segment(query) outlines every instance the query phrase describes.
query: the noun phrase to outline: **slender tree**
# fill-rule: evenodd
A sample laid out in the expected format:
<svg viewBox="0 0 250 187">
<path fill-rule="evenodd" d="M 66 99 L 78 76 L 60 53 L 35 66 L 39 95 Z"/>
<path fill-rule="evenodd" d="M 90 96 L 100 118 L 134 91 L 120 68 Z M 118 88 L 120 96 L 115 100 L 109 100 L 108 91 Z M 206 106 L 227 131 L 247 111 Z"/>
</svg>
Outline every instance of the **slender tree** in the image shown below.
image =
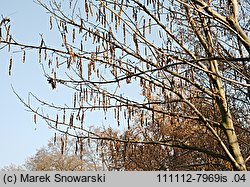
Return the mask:
<svg viewBox="0 0 250 187">
<path fill-rule="evenodd" d="M 104 141 L 110 142 L 110 149 L 114 143 L 145 146 L 150 145 L 156 145 L 155 150 L 165 147 L 162 151 L 173 148 L 179 148 L 172 156 L 182 155 L 185 150 L 199 153 L 195 159 L 193 154 L 189 165 L 204 164 L 205 157 L 213 158 L 217 165 L 224 165 L 216 169 L 247 170 L 250 157 L 249 153 L 250 81 L 250 39 L 248 35 L 249 11 L 250 5 L 248 0 L 242 0 L 239 4 L 238 0 L 149 0 L 141 1 L 133 0 L 97 1 L 87 0 L 83 1 L 71 0 L 67 3 L 63 1 L 51 0 L 47 5 L 44 1 L 36 0 L 50 15 L 49 26 L 51 30 L 58 30 L 62 36 L 58 47 L 46 46 L 46 39 L 42 37 L 40 46 L 24 44 L 15 40 L 10 30 L 9 19 L 5 18 L 1 23 L 1 45 L 21 47 L 25 60 L 26 50 L 31 48 L 38 51 L 39 61 L 42 65 L 49 84 L 55 89 L 60 85 L 70 88 L 74 93 L 72 106 L 56 105 L 45 101 L 34 95 L 30 95 L 43 106 L 55 111 L 55 113 L 44 114 L 43 110 L 38 110 L 18 96 L 27 108 L 34 113 L 34 122 L 38 116 L 44 119 L 51 128 L 77 138 L 81 141 L 97 139 L 102 147 Z M 127 129 L 123 136 L 119 136 L 111 131 L 100 132 L 89 129 L 84 118 L 93 111 L 98 111 L 103 118 L 114 118 L 113 122 L 117 123 L 118 127 Z M 160 137 L 156 138 L 157 134 L 154 130 L 150 132 L 143 132 L 148 128 L 143 128 L 137 136 L 131 132 L 138 124 L 159 130 Z M 11 74 L 12 59 L 10 59 L 9 71 Z M 143 170 L 153 169 L 144 165 Z"/>
</svg>

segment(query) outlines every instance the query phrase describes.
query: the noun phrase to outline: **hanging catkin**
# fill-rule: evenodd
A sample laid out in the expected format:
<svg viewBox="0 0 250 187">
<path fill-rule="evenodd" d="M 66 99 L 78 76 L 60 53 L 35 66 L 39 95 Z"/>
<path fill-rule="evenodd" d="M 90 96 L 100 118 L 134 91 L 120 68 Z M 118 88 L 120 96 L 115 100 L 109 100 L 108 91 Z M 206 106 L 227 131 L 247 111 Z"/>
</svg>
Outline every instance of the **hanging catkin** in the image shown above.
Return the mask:
<svg viewBox="0 0 250 187">
<path fill-rule="evenodd" d="M 34 116 L 34 123 L 37 124 L 37 117 L 35 113 Z"/>
<path fill-rule="evenodd" d="M 26 59 L 26 51 L 24 49 L 23 54 L 22 62 L 25 63 Z"/>
<path fill-rule="evenodd" d="M 13 60 L 11 56 L 9 63 L 9 75 L 11 75 L 12 66 Z"/>
<path fill-rule="evenodd" d="M 57 130 L 58 126 L 58 113 L 56 116 L 56 120 L 55 127 Z"/>
<path fill-rule="evenodd" d="M 53 22 L 52 18 L 53 19 L 51 15 L 50 17 L 50 29 L 51 31 L 53 27 L 53 23 L 51 22 Z"/>
</svg>

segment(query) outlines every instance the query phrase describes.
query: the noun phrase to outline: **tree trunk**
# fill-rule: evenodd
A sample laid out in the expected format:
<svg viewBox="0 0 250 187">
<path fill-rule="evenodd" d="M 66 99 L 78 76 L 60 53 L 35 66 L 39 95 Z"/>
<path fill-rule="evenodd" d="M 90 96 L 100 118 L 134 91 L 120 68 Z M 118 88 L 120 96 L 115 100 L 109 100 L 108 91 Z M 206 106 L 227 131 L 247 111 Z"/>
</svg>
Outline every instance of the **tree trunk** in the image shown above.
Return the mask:
<svg viewBox="0 0 250 187">
<path fill-rule="evenodd" d="M 222 119 L 222 125 L 227 137 L 229 145 L 229 150 L 234 158 L 236 160 L 232 160 L 233 167 L 237 170 L 246 170 L 246 166 L 242 155 L 241 152 L 236 133 L 235 132 L 234 125 L 232 119 L 231 113 L 228 105 L 224 89 L 223 88 L 221 79 L 215 76 L 213 76 L 213 84 L 215 88 L 216 97 L 215 99 L 220 111 Z M 212 64 L 216 67 L 217 67 L 217 62 L 213 60 Z M 217 68 L 215 68 L 215 73 Z"/>
</svg>

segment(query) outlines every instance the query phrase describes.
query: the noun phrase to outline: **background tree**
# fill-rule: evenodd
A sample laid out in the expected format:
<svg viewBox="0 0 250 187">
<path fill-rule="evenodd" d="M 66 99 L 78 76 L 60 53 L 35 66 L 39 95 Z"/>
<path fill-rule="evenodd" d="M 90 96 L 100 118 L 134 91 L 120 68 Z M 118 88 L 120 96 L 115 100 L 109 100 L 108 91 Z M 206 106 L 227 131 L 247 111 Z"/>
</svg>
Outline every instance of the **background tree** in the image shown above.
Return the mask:
<svg viewBox="0 0 250 187">
<path fill-rule="evenodd" d="M 79 152 L 76 152 L 75 145 L 76 144 L 74 140 L 68 140 L 64 138 L 57 138 L 57 140 L 51 140 L 46 147 L 39 149 L 35 155 L 27 159 L 25 163 L 25 167 L 30 171 L 91 171 L 102 170 L 100 161 L 95 153 L 86 145 L 82 145 L 81 152 L 83 152 L 80 157 Z"/>
<path fill-rule="evenodd" d="M 99 171 L 103 169 L 100 158 L 88 145 L 82 145 L 78 152 L 75 147 L 76 143 L 75 140 L 67 140 L 67 136 L 63 136 L 55 139 L 51 139 L 48 143 L 47 146 L 37 150 L 37 152 L 32 156 L 26 159 L 25 163 L 19 166 L 11 164 L 10 166 L 6 166 L 1 169 L 3 171 Z"/>
<path fill-rule="evenodd" d="M 158 124 L 162 124 L 162 118 L 160 117 L 155 119 L 155 123 L 148 125 L 142 125 L 139 120 L 129 131 L 119 133 L 111 129 L 104 130 L 103 133 L 107 136 L 111 134 L 115 137 L 123 139 L 125 137 L 138 142 L 145 142 L 145 144 L 139 143 L 135 144 L 129 142 L 123 143 L 115 141 L 111 143 L 107 140 L 104 144 L 102 141 L 103 148 L 102 151 L 105 156 L 104 162 L 108 170 L 166 170 L 216 170 L 232 170 L 231 165 L 223 154 L 223 150 L 221 148 L 204 127 L 200 127 L 192 122 L 194 121 L 187 122 L 188 120 L 183 123 L 176 120 L 165 124 L 164 128 Z M 249 137 L 245 134 L 241 134 L 239 138 L 242 142 L 246 141 L 247 143 Z M 166 145 L 171 144 L 171 146 L 164 146 L 158 142 L 166 138 L 167 136 L 169 140 L 165 142 Z M 216 153 L 210 150 L 217 150 Z"/>
<path fill-rule="evenodd" d="M 10 166 L 4 166 L 4 167 L 0 169 L 0 171 L 25 171 L 25 167 L 13 164 L 8 165 Z"/>
<path fill-rule="evenodd" d="M 24 61 L 27 49 L 37 49 L 45 74 L 53 89 L 58 89 L 58 85 L 66 86 L 74 91 L 72 106 L 57 105 L 44 101 L 33 94 L 28 97 L 44 106 L 40 111 L 35 107 L 18 96 L 25 106 L 33 113 L 35 123 L 37 116 L 43 118 L 51 128 L 77 138 L 79 145 L 86 141 L 90 144 L 92 140 L 96 140 L 100 149 L 105 150 L 104 143 L 109 142 L 109 150 L 119 142 L 123 145 L 124 150 L 128 144 L 132 152 L 134 145 L 139 154 L 141 147 L 148 151 L 160 149 L 155 154 L 162 152 L 167 156 L 171 151 L 174 156 L 185 155 L 185 159 L 190 158 L 188 165 L 200 165 L 209 163 L 217 169 L 246 170 L 250 159 L 249 150 L 249 111 L 250 91 L 249 68 L 250 40 L 248 36 L 249 11 L 249 1 L 244 0 L 240 3 L 236 0 L 214 0 L 210 1 L 196 0 L 146 0 L 142 2 L 136 0 L 96 1 L 88 0 L 82 1 L 72 0 L 67 3 L 63 1 L 52 0 L 47 3 L 37 0 L 38 4 L 45 8 L 50 15 L 49 23 L 51 29 L 57 29 L 61 35 L 61 42 L 57 45 L 50 46 L 46 45 L 46 41 L 43 37 L 39 46 L 23 44 L 15 40 L 10 31 L 9 20 L 4 18 L 0 25 L 4 30 L 1 37 L 1 43 L 10 46 L 19 46 L 23 51 Z M 114 118 L 119 128 L 126 128 L 126 132 L 122 137 L 111 131 L 92 131 L 85 120 L 86 116 L 94 111 L 98 111 L 106 118 Z M 147 170 L 160 169 L 157 165 L 150 167 L 145 163 L 140 163 L 145 165 L 139 168 Z M 9 71 L 11 72 L 12 60 L 11 58 Z M 142 129 L 136 131 L 140 124 Z M 46 107 L 49 114 L 44 113 Z M 133 165 L 129 169 L 136 169 Z M 126 156 L 123 149 L 122 155 Z M 145 133 L 147 129 L 151 130 Z"/>
</svg>

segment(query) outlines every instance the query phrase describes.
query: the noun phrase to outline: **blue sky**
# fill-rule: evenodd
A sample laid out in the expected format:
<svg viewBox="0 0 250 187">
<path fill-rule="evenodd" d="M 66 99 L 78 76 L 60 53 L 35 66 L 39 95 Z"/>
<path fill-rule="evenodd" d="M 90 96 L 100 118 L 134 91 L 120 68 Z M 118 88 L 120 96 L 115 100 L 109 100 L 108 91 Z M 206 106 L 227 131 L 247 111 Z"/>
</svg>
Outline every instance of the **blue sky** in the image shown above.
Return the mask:
<svg viewBox="0 0 250 187">
<path fill-rule="evenodd" d="M 43 76 L 41 68 L 37 60 L 37 53 L 27 52 L 27 60 L 25 64 L 22 64 L 21 56 L 19 52 L 14 50 L 14 53 L 7 53 L 6 49 L 0 50 L 0 81 L 1 85 L 0 110 L 0 148 L 1 152 L 0 157 L 0 168 L 10 164 L 22 164 L 28 156 L 34 155 L 35 151 L 48 143 L 49 138 L 53 136 L 54 132 L 48 128 L 45 124 L 40 122 L 36 126 L 32 121 L 32 115 L 28 112 L 25 109 L 14 94 L 11 88 L 11 84 L 19 94 L 26 99 L 29 91 L 48 99 L 51 95 L 51 89 Z M 12 32 L 18 41 L 26 41 L 30 43 L 39 44 L 40 40 L 39 32 L 46 34 L 48 31 L 48 16 L 43 9 L 31 0 L 1 0 L 0 12 L 0 16 L 11 18 Z M 9 55 L 13 55 L 13 63 L 12 76 L 8 75 Z M 48 35 L 47 38 L 51 39 L 54 36 Z"/>
<path fill-rule="evenodd" d="M 44 121 L 38 119 L 37 126 L 33 122 L 33 115 L 26 111 L 24 107 L 12 91 L 11 84 L 15 90 L 22 98 L 27 99 L 29 91 L 38 96 L 42 100 L 62 105 L 66 103 L 71 103 L 73 97 L 73 93 L 68 91 L 61 87 L 52 91 L 51 87 L 44 76 L 41 66 L 38 61 L 38 51 L 26 51 L 26 63 L 22 64 L 22 52 L 18 49 L 12 48 L 12 52 L 8 53 L 5 47 L 0 53 L 0 81 L 1 85 L 0 110 L 0 148 L 1 152 L 0 157 L 0 168 L 7 165 L 14 164 L 23 164 L 26 158 L 35 154 L 36 150 L 46 145 L 49 139 L 53 136 L 55 132 L 47 127 Z M 40 35 L 42 34 L 47 46 L 53 46 L 60 45 L 60 36 L 56 29 L 52 31 L 49 30 L 49 16 L 43 8 L 36 4 L 31 0 L 2 0 L 0 8 L 0 16 L 11 18 L 11 32 L 17 41 L 23 43 L 35 45 L 40 45 L 41 39 Z M 107 117 L 107 120 L 95 112 L 90 112 L 87 118 L 87 126 L 117 126 L 116 122 L 114 123 L 113 115 Z M 126 92 L 127 97 L 138 97 L 139 91 L 136 95 L 134 90 L 138 90 L 137 83 L 130 84 L 121 89 L 121 93 Z M 9 59 L 11 55 L 13 59 L 12 75 L 8 76 Z"/>
</svg>

